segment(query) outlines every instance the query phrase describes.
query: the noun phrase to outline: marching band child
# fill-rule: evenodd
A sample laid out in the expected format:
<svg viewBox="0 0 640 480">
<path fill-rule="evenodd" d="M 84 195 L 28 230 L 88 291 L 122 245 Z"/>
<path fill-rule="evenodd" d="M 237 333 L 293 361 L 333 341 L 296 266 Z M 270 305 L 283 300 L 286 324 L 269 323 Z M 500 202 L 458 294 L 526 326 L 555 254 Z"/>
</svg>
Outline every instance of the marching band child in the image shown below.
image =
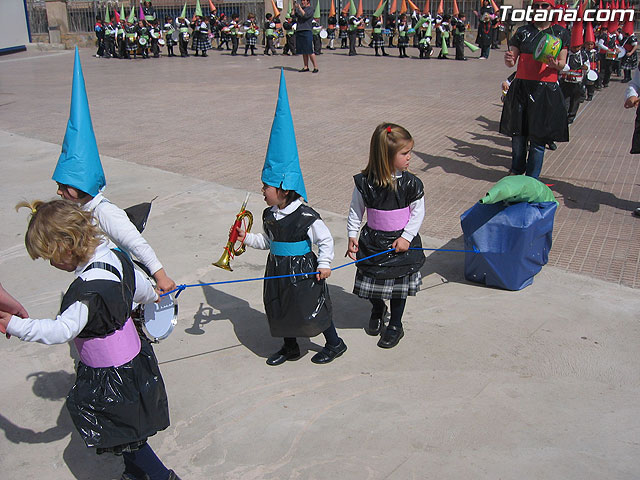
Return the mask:
<svg viewBox="0 0 640 480">
<path fill-rule="evenodd" d="M 165 18 L 165 22 L 163 28 L 165 43 L 167 47 L 168 57 L 176 56 L 173 51 L 173 47 L 176 43 L 173 38 L 173 35 L 175 31 L 171 18 L 167 16 Z"/>
<path fill-rule="evenodd" d="M 381 17 L 376 17 L 374 16 L 372 20 L 373 33 L 372 38 L 372 45 L 375 50 L 375 56 L 380 56 L 378 49 L 380 48 L 383 56 L 388 56 L 389 54 L 385 52 L 384 41 L 382 34 L 382 29 L 383 25 Z"/>
<path fill-rule="evenodd" d="M 264 23 L 265 39 L 265 46 L 264 55 L 277 55 L 274 42 L 277 34 L 275 30 L 276 26 L 273 20 L 273 16 L 270 12 L 265 15 L 266 19 Z"/>
<path fill-rule="evenodd" d="M 587 55 L 590 65 L 590 70 L 593 70 L 599 77 L 599 65 L 598 52 L 595 48 L 595 40 L 592 22 L 586 22 L 584 33 L 584 44 L 583 48 Z M 596 90 L 598 80 L 594 81 L 588 79 L 585 79 L 585 84 L 587 93 L 586 97 L 586 101 L 591 101 Z"/>
<path fill-rule="evenodd" d="M 319 19 L 312 19 L 312 43 L 314 54 L 318 55 L 322 55 L 322 39 L 320 36 L 320 32 L 322 31 L 322 27 L 319 22 Z"/>
<path fill-rule="evenodd" d="M 232 45 L 231 54 L 232 56 L 236 56 L 239 45 L 239 22 L 238 24 L 239 16 L 237 13 L 233 13 L 231 22 L 229 24 L 229 33 L 231 40 Z"/>
<path fill-rule="evenodd" d="M 332 320 L 332 308 L 326 280 L 331 274 L 330 264 L 334 256 L 332 235 L 317 212 L 303 202 L 307 197 L 300 166 L 283 70 L 281 70 L 279 96 L 262 174 L 262 190 L 267 207 L 263 213 L 263 234 L 247 233 L 238 227 L 239 240 L 251 247 L 270 250 L 265 271 L 265 277 L 295 274 L 303 274 L 298 276 L 265 280 L 263 295 L 265 308 L 272 336 L 284 338 L 284 344 L 280 350 L 268 358 L 266 364 L 274 366 L 301 357 L 296 337 L 313 337 L 323 332 L 326 342 L 325 347 L 311 358 L 311 362 L 325 365 L 343 354 L 348 349 L 343 340 L 339 338 Z M 310 247 L 317 244 L 319 252 L 317 257 Z M 312 272 L 319 272 L 313 275 L 303 275 Z"/>
<path fill-rule="evenodd" d="M 285 32 L 286 42 L 283 48 L 283 55 L 296 55 L 295 40 L 295 31 L 293 27 L 294 23 L 292 19 L 291 14 L 288 13 L 285 18 L 285 22 L 283 24 L 283 28 Z"/>
<path fill-rule="evenodd" d="M 571 124 L 575 118 L 582 98 L 583 90 L 583 80 L 589 69 L 589 59 L 587 53 L 582 49 L 583 39 L 582 28 L 576 28 L 575 23 L 571 33 L 571 42 L 565 66 L 559 73 L 559 82 L 565 101 L 565 105 L 567 112 L 568 123 Z"/>
<path fill-rule="evenodd" d="M 136 27 L 136 31 L 139 45 L 142 51 L 142 56 L 144 59 L 149 58 L 149 48 L 150 44 L 149 39 L 149 29 L 148 25 L 145 20 L 140 19 Z M 136 55 L 134 52 L 134 59 Z"/>
<path fill-rule="evenodd" d="M 408 31 L 410 27 L 408 26 L 406 15 L 402 14 L 399 18 L 398 23 L 398 40 L 399 58 L 408 58 L 408 55 L 406 53 L 406 48 L 409 43 L 409 38 Z"/>
<path fill-rule="evenodd" d="M 125 27 L 125 32 L 127 39 L 126 48 L 127 54 L 126 58 L 131 58 L 132 53 L 134 60 L 137 56 L 137 52 L 139 47 L 137 39 L 137 27 L 134 23 L 126 22 Z"/>
<path fill-rule="evenodd" d="M 147 303 L 157 301 L 158 295 L 144 275 L 136 270 L 127 255 L 108 246 L 90 213 L 65 199 L 46 202 L 20 203 L 32 211 L 25 239 L 26 248 L 32 259 L 42 258 L 58 269 L 74 273 L 76 278 L 63 297 L 59 315 L 54 319 L 22 318 L 0 310 L 0 331 L 26 341 L 47 344 L 61 344 L 73 341 L 79 354 L 76 380 L 67 397 L 66 405 L 75 426 L 87 447 L 96 449 L 97 454 L 110 453 L 123 456 L 125 470 L 121 478 L 139 478 L 179 480 L 178 476 L 164 465 L 147 442 L 147 438 L 169 427 L 168 399 L 156 357 L 149 341 L 140 338 L 131 318 L 132 302 Z"/>
<path fill-rule="evenodd" d="M 159 40 L 161 37 L 161 30 L 159 27 L 157 19 L 153 19 L 149 22 L 150 24 L 150 28 L 149 32 L 151 37 L 151 52 L 154 58 L 160 58 L 160 49 Z"/>
<path fill-rule="evenodd" d="M 352 196 L 347 226 L 349 240 L 347 254 L 352 259 L 360 259 L 392 249 L 396 250 L 358 262 L 353 293 L 370 300 L 372 307 L 368 330 L 369 335 L 379 335 L 384 325 L 384 318 L 387 311 L 385 300 L 390 300 L 391 312 L 390 322 L 377 344 L 382 348 L 394 348 L 404 335 L 402 320 L 407 296 L 416 294 L 421 284 L 420 269 L 426 259 L 421 249 L 421 240 L 418 233 L 424 217 L 424 197 L 423 184 L 419 178 L 407 171 L 414 142 L 409 132 L 401 126 L 390 123 L 382 123 L 376 127 L 371 139 L 368 165 L 362 172 L 354 176 L 355 186 Z M 365 210 L 367 214 L 367 223 L 360 229 Z"/>
<path fill-rule="evenodd" d="M 190 23 L 187 19 L 183 17 L 179 17 L 176 22 L 179 33 L 179 47 L 180 53 L 183 58 L 189 56 L 188 51 L 189 29 Z"/>
<path fill-rule="evenodd" d="M 256 23 L 255 18 L 255 14 L 249 12 L 247 22 L 248 24 L 248 28 L 245 35 L 245 47 L 244 56 L 248 56 L 248 51 L 250 47 L 251 50 L 251 55 L 254 56 L 256 55 L 255 50 L 259 33 L 259 29 Z"/>
<path fill-rule="evenodd" d="M 344 11 L 342 11 L 338 20 L 339 32 L 339 39 L 341 40 L 341 44 L 340 48 L 343 49 L 349 48 L 347 47 L 348 33 L 348 22 L 347 13 Z"/>
<path fill-rule="evenodd" d="M 194 37 L 192 43 L 192 50 L 196 50 L 194 56 L 198 56 L 198 50 L 202 51 L 201 57 L 207 57 L 207 50 L 211 49 L 211 45 L 209 37 L 209 26 L 207 22 L 201 18 L 203 17 L 198 16 L 193 27 L 193 33 Z"/>
<path fill-rule="evenodd" d="M 329 41 L 328 48 L 330 50 L 335 50 L 334 43 L 336 36 L 336 32 L 337 20 L 335 16 L 330 16 L 328 19 L 327 37 Z"/>
<path fill-rule="evenodd" d="M 631 81 L 631 74 L 633 70 L 635 70 L 638 65 L 638 56 L 637 52 L 638 48 L 638 40 L 634 33 L 632 21 L 626 21 L 622 30 L 623 36 L 619 45 L 625 49 L 625 54 L 620 61 L 624 76 L 622 83 L 627 83 Z"/>
</svg>

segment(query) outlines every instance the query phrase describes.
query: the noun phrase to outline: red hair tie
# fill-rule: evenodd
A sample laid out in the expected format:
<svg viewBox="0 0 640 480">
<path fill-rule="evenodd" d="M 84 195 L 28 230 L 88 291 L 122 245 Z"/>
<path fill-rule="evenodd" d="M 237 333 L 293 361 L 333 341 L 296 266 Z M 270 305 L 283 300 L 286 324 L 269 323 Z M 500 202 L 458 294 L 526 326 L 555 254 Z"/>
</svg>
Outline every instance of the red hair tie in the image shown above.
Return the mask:
<svg viewBox="0 0 640 480">
<path fill-rule="evenodd" d="M 388 133 L 391 133 L 391 126 L 388 126 L 386 129 Z"/>
</svg>

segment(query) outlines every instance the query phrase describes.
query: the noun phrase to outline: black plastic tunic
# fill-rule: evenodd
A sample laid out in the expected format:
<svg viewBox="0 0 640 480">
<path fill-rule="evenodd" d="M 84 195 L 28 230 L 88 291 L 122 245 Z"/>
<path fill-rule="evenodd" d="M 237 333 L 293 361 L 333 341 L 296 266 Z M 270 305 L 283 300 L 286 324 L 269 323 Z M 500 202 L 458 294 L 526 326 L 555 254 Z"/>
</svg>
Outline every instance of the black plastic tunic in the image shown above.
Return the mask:
<svg viewBox="0 0 640 480">
<path fill-rule="evenodd" d="M 263 294 L 264 304 L 272 336 L 277 337 L 314 337 L 330 327 L 332 316 L 332 308 L 325 280 L 317 281 L 315 275 L 298 276 L 264 281 Z M 272 241 L 285 242 L 295 242 L 308 240 L 307 230 L 321 216 L 308 206 L 302 204 L 295 211 L 278 221 L 269 207 L 263 213 L 263 229 Z M 269 253 L 264 276 L 273 276 L 313 272 L 317 271 L 317 257 L 312 251 L 304 255 L 288 256 L 277 256 Z"/>
<path fill-rule="evenodd" d="M 405 171 L 402 176 L 396 179 L 397 190 L 374 186 L 362 173 L 354 176 L 355 185 L 362 196 L 366 207 L 381 210 L 394 210 L 409 207 L 411 203 L 424 196 L 424 188 L 420 179 L 414 175 Z M 381 279 L 397 278 L 411 274 L 419 270 L 426 260 L 422 250 L 409 250 L 402 253 L 390 252 L 360 262 L 355 265 L 365 275 Z M 361 229 L 358 245 L 357 259 L 361 259 L 392 248 L 392 243 L 403 234 L 403 230 L 391 231 L 374 230 L 367 224 Z M 410 247 L 422 248 L 420 235 L 418 233 L 410 243 Z"/>
</svg>

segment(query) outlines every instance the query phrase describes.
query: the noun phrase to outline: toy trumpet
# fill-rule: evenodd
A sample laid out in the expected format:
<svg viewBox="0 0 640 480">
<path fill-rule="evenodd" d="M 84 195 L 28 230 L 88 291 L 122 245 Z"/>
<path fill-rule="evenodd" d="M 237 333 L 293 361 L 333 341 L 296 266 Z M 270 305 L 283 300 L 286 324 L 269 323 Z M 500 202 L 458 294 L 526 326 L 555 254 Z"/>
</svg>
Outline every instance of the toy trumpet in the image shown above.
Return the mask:
<svg viewBox="0 0 640 480">
<path fill-rule="evenodd" d="M 229 232 L 229 238 L 222 255 L 218 261 L 212 264 L 216 266 L 232 272 L 230 261 L 234 256 L 238 256 L 245 252 L 246 248 L 243 242 L 238 248 L 234 248 L 238 238 L 237 228 L 241 227 L 245 217 L 249 220 L 246 229 L 246 233 L 250 232 L 253 222 L 253 216 L 251 212 L 246 209 L 250 193 L 247 193 L 246 197 L 238 214 Z"/>
</svg>

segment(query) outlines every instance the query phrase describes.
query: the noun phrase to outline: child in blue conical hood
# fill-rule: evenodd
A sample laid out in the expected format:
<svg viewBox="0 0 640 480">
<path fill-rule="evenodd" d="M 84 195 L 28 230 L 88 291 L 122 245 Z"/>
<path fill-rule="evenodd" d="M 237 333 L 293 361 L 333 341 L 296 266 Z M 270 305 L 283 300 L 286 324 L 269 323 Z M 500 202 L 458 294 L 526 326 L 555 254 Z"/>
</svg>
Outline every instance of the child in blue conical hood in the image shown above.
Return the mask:
<svg viewBox="0 0 640 480">
<path fill-rule="evenodd" d="M 307 275 L 265 280 L 263 294 L 265 308 L 272 336 L 285 339 L 282 348 L 267 359 L 268 365 L 277 365 L 301 357 L 296 337 L 313 337 L 321 333 L 325 336 L 326 344 L 322 351 L 313 356 L 311 361 L 318 364 L 329 363 L 344 353 L 347 348 L 343 340 L 339 338 L 332 320 L 332 308 L 326 280 L 331 274 L 330 265 L 334 255 L 333 240 L 330 232 L 318 213 L 303 202 L 307 196 L 301 172 L 284 76 L 281 71 L 279 97 L 262 175 L 264 199 L 268 206 L 263 213 L 263 233 L 253 234 L 238 228 L 239 240 L 251 247 L 270 250 L 265 271 L 266 277 L 319 272 L 314 275 Z M 317 257 L 311 248 L 312 243 L 317 245 L 319 253 Z"/>
<path fill-rule="evenodd" d="M 63 198 L 80 204 L 84 210 L 92 212 L 100 227 L 115 244 L 141 261 L 155 279 L 157 288 L 162 293 L 175 289 L 176 284 L 166 273 L 153 250 L 130 220 L 124 211 L 107 200 L 102 193 L 106 181 L 101 163 L 91 119 L 82 70 L 78 53 L 76 48 L 70 115 L 61 153 L 52 178 L 57 184 L 57 193 Z"/>
</svg>

